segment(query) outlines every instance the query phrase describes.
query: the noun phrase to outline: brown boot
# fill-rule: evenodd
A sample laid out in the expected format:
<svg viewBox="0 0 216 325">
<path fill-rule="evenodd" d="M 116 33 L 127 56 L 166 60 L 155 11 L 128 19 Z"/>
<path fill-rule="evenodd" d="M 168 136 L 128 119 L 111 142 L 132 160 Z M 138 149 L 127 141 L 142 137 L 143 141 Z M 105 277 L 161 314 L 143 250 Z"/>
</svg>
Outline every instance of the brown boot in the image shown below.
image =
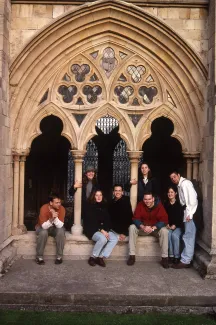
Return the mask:
<svg viewBox="0 0 216 325">
<path fill-rule="evenodd" d="M 166 269 L 169 268 L 169 262 L 168 257 L 162 257 L 161 263 L 162 267 Z"/>
<path fill-rule="evenodd" d="M 88 261 L 88 264 L 91 266 L 95 266 L 96 264 L 96 258 L 92 257 L 90 257 Z"/>
<path fill-rule="evenodd" d="M 128 262 L 127 260 L 127 265 L 131 266 L 135 264 L 135 255 L 129 255 Z"/>
<path fill-rule="evenodd" d="M 97 264 L 102 267 L 106 267 L 106 265 L 104 259 L 102 257 L 98 257 L 96 260 L 96 264 Z"/>
<path fill-rule="evenodd" d="M 173 263 L 172 268 L 177 269 L 189 268 L 192 266 L 189 264 L 182 263 L 181 260 L 178 264 L 174 264 Z"/>
</svg>

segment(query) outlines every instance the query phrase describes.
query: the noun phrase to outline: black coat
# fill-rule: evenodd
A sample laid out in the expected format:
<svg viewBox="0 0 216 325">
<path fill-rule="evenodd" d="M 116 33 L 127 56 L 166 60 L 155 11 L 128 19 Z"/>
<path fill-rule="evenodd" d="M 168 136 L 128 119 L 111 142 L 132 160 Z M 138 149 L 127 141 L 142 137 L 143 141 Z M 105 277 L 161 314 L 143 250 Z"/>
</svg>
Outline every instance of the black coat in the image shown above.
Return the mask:
<svg viewBox="0 0 216 325">
<path fill-rule="evenodd" d="M 128 237 L 128 229 L 131 224 L 132 224 L 132 220 L 133 214 L 129 197 L 121 196 L 123 197 L 117 200 L 113 199 L 110 204 L 108 209 L 111 219 L 111 229 L 117 233 L 119 234 L 123 234 Z"/>
<path fill-rule="evenodd" d="M 144 193 L 149 192 L 153 194 L 155 196 L 160 196 L 159 189 L 159 187 L 156 179 L 154 178 L 149 178 L 147 183 L 146 185 L 143 181 L 143 178 L 139 178 L 138 183 L 138 188 L 137 201 L 139 202 L 143 200 L 144 194 Z M 125 190 L 128 191 L 130 191 L 130 188 L 132 185 L 129 180 L 129 182 L 125 185 Z"/>
<path fill-rule="evenodd" d="M 96 232 L 101 230 L 102 229 L 106 231 L 110 231 L 110 217 L 108 212 L 107 207 L 104 203 L 86 203 L 84 211 L 83 220 L 83 226 L 84 234 L 90 239 L 92 239 L 92 237 Z"/>
<path fill-rule="evenodd" d="M 175 203 L 173 204 L 168 203 L 170 202 L 165 203 L 165 208 L 167 212 L 168 216 L 168 220 L 169 226 L 175 225 L 178 228 L 183 228 L 183 222 L 184 210 L 179 201 L 175 201 Z"/>
</svg>

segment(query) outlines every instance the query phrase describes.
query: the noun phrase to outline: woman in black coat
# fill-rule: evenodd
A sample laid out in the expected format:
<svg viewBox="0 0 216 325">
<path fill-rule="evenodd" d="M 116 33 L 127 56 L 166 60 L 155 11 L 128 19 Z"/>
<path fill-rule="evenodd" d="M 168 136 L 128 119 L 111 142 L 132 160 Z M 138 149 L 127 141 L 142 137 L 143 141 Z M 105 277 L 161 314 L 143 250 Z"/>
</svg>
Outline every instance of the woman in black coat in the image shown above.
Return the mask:
<svg viewBox="0 0 216 325">
<path fill-rule="evenodd" d="M 168 216 L 168 220 L 167 229 L 169 230 L 168 239 L 168 248 L 169 258 L 172 263 L 176 264 L 179 262 L 181 253 L 180 250 L 180 246 L 181 239 L 183 232 L 183 216 L 184 212 L 183 208 L 180 203 L 177 199 L 177 190 L 173 187 L 171 185 L 168 189 L 167 197 L 168 195 L 168 200 L 165 204 L 165 208 L 167 212 Z"/>
<path fill-rule="evenodd" d="M 108 258 L 118 241 L 118 237 L 114 233 L 110 231 L 110 217 L 108 213 L 106 204 L 105 204 L 102 192 L 98 190 L 94 193 L 93 193 L 89 201 L 85 206 L 83 224 L 84 234 L 90 239 L 96 242 L 91 255 L 88 261 L 89 265 L 94 266 L 97 264 L 103 267 L 107 266 L 106 265 L 103 258 Z"/>
<path fill-rule="evenodd" d="M 139 177 L 138 181 L 135 179 L 130 180 L 130 183 L 125 187 L 127 187 L 126 190 L 130 189 L 131 186 L 138 184 L 138 191 L 137 198 L 138 202 L 143 200 L 144 194 L 145 193 L 152 193 L 154 197 L 158 197 L 159 195 L 159 189 L 157 181 L 151 174 L 151 171 L 148 164 L 144 162 L 143 162 L 140 167 L 141 177 Z"/>
</svg>

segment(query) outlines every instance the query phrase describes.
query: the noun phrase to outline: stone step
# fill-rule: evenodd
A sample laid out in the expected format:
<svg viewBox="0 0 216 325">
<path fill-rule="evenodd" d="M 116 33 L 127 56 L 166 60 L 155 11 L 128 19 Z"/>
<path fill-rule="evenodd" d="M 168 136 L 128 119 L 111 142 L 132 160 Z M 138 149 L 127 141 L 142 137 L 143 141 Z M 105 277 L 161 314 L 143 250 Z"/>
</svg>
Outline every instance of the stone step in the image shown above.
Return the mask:
<svg viewBox="0 0 216 325">
<path fill-rule="evenodd" d="M 91 254 L 93 246 L 93 241 L 88 240 L 86 236 L 75 236 L 66 231 L 66 241 L 64 251 L 64 259 L 83 259 L 87 257 Z M 147 237 L 138 237 L 136 255 L 138 260 L 142 260 L 144 258 L 154 259 L 161 256 L 159 244 L 157 239 L 151 235 Z M 36 236 L 35 232 L 29 232 L 28 233 L 20 236 L 14 236 L 15 244 L 17 248 L 17 255 L 26 258 L 31 258 L 35 256 L 36 248 Z M 113 259 L 125 259 L 128 255 L 128 238 L 123 242 L 119 242 L 114 249 L 110 258 Z M 49 237 L 47 243 L 44 254 L 46 256 L 55 256 L 56 253 L 55 242 L 54 238 Z"/>
</svg>

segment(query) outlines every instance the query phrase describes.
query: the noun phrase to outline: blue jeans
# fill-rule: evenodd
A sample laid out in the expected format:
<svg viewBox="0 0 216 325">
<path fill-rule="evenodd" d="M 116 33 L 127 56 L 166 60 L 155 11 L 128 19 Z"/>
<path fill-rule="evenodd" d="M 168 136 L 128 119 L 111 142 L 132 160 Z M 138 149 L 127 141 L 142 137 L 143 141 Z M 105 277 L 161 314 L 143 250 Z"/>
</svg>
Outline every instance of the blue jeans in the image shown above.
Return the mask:
<svg viewBox="0 0 216 325">
<path fill-rule="evenodd" d="M 193 220 L 188 221 L 190 222 L 185 222 L 184 221 L 185 231 L 182 238 L 184 243 L 184 248 L 181 255 L 181 262 L 185 264 L 190 264 L 191 260 L 193 259 L 195 243 L 196 231 L 196 227 Z"/>
<path fill-rule="evenodd" d="M 174 230 L 169 230 L 168 239 L 168 246 L 169 256 L 172 257 L 179 258 L 181 254 L 180 253 L 180 242 L 181 238 L 182 230 L 181 228 L 177 228 Z"/>
<path fill-rule="evenodd" d="M 109 236 L 109 237 L 108 241 L 105 236 L 100 232 L 98 231 L 92 236 L 92 240 L 96 242 L 96 243 L 93 249 L 92 256 L 95 257 L 103 257 L 108 258 L 110 255 L 113 249 L 116 245 L 118 241 L 118 237 L 112 232 L 108 232 Z"/>
</svg>

